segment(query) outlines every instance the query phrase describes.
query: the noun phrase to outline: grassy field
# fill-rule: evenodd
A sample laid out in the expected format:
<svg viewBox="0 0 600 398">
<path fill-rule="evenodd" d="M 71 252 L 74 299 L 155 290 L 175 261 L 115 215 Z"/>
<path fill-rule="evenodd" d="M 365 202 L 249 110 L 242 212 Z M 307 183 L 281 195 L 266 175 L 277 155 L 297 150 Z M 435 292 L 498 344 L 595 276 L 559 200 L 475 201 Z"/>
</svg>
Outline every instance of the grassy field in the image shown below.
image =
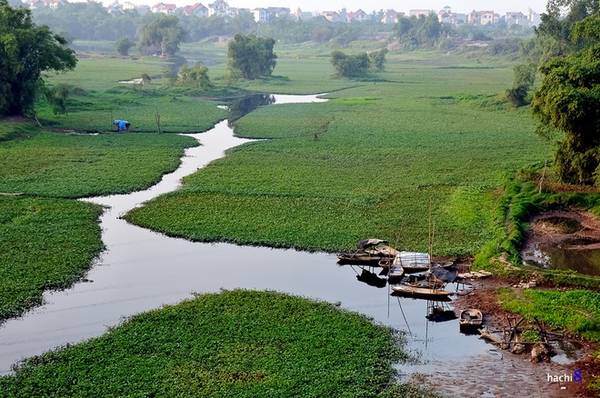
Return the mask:
<svg viewBox="0 0 600 398">
<path fill-rule="evenodd" d="M 47 396 L 104 396 L 229 397 L 377 397 L 393 391 L 405 397 L 410 392 L 417 396 L 413 388 L 393 384 L 393 362 L 404 358 L 399 351 L 401 347 L 390 330 L 374 325 L 362 316 L 337 309 L 332 305 L 270 292 L 231 291 L 218 294 L 202 295 L 192 300 L 139 315 L 98 338 L 28 360 L 14 375 L 0 378 L 0 389 L 5 397 Z"/>
<path fill-rule="evenodd" d="M 438 254 L 474 254 L 493 234 L 493 217 L 497 199 L 496 189 L 502 186 L 505 177 L 526 165 L 549 157 L 549 148 L 534 134 L 534 124 L 526 109 L 515 110 L 502 103 L 495 95 L 511 84 L 511 68 L 503 64 L 482 64 L 462 59 L 424 54 L 392 56 L 379 81 L 360 82 L 331 79 L 329 60 L 319 55 L 296 62 L 281 92 L 305 92 L 315 89 L 312 82 L 322 80 L 321 89 L 331 84 L 359 86 L 330 94 L 333 100 L 327 103 L 283 105 L 262 108 L 240 119 L 235 129 L 239 136 L 273 139 L 243 146 L 187 179 L 182 191 L 161 197 L 130 213 L 127 218 L 134 223 L 170 234 L 203 241 L 226 240 L 241 243 L 333 251 L 351 248 L 359 238 L 376 236 L 389 239 L 403 249 L 426 250 L 430 206 L 435 229 L 434 252 Z M 251 83 L 258 89 L 271 90 L 271 81 Z M 295 60 L 281 58 L 274 74 L 280 74 L 280 67 Z"/>
<path fill-rule="evenodd" d="M 56 116 L 44 101 L 40 101 L 37 108 L 38 117 L 43 125 L 64 129 L 95 131 L 111 131 L 113 119 L 125 119 L 132 123 L 131 132 L 157 132 L 156 113 L 160 114 L 160 124 L 162 132 L 200 132 L 211 128 L 215 122 L 226 117 L 226 112 L 216 107 L 216 103 L 205 99 L 182 94 L 181 91 L 165 88 L 166 80 L 163 75 L 169 66 L 167 62 L 153 58 L 130 59 L 126 58 L 93 56 L 95 57 L 82 59 L 74 71 L 50 76 L 50 84 L 64 83 L 76 88 L 71 94 L 67 102 L 67 114 Z M 153 78 L 150 84 L 142 88 L 128 84 L 117 83 L 140 77 L 144 72 Z"/>
<path fill-rule="evenodd" d="M 27 139 L 18 139 L 3 143 L 0 147 L 0 192 L 15 193 L 60 197 L 80 197 L 112 193 L 123 193 L 146 188 L 159 180 L 161 175 L 176 168 L 185 147 L 197 145 L 194 139 L 177 135 L 153 134 L 123 134 L 71 135 L 41 131 L 30 127 Z"/>
<path fill-rule="evenodd" d="M 24 310 L 40 303 L 43 290 L 66 287 L 81 277 L 96 254 L 102 247 L 97 219 L 100 214 L 100 209 L 94 205 L 65 199 L 0 196 L 0 323 L 5 319 L 19 314 Z"/>
</svg>

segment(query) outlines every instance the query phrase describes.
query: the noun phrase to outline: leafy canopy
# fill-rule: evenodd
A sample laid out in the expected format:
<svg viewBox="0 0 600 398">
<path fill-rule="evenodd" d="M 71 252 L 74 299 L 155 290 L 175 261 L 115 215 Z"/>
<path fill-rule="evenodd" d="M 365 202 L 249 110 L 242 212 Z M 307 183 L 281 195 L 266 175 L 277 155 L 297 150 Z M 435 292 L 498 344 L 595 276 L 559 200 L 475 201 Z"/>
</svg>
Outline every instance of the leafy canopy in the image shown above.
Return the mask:
<svg viewBox="0 0 600 398">
<path fill-rule="evenodd" d="M 66 40 L 62 37 L 53 33 L 45 26 L 37 26 L 32 22 L 31 13 L 28 9 L 10 7 L 7 0 L 0 0 L 0 115 L 22 115 L 32 110 L 37 95 L 43 82 L 42 73 L 46 71 L 61 71 L 75 68 L 77 60 L 73 51 L 66 47 Z"/>
<path fill-rule="evenodd" d="M 179 46 L 185 35 L 185 31 L 181 26 L 179 20 L 176 16 L 170 16 L 159 14 L 152 18 L 149 22 L 142 26 L 140 34 L 140 51 L 145 54 L 153 54 L 157 53 L 164 57 L 167 56 L 172 56 L 179 50 Z"/>
<path fill-rule="evenodd" d="M 339 51 L 334 51 L 331 55 L 331 62 L 334 67 L 338 77 L 354 78 L 366 76 L 369 71 L 383 71 L 385 62 L 385 57 L 388 51 L 385 48 L 378 51 L 367 53 L 361 53 L 354 55 L 349 55 Z"/>
<path fill-rule="evenodd" d="M 555 156 L 558 173 L 563 181 L 573 183 L 598 184 L 600 165 L 600 40 L 599 17 L 596 13 L 573 26 L 573 37 L 588 44 L 585 48 L 567 56 L 551 58 L 539 68 L 544 77 L 542 84 L 535 94 L 532 103 L 533 110 L 541 122 L 541 129 L 556 129 L 564 133 L 564 137 L 560 143 Z"/>
<path fill-rule="evenodd" d="M 233 40 L 229 42 L 228 49 L 229 68 L 233 76 L 240 76 L 246 79 L 252 80 L 261 77 L 270 76 L 276 65 L 276 61 L 277 57 L 273 50 L 275 42 L 272 38 L 261 38 L 251 35 L 236 34 Z"/>
</svg>

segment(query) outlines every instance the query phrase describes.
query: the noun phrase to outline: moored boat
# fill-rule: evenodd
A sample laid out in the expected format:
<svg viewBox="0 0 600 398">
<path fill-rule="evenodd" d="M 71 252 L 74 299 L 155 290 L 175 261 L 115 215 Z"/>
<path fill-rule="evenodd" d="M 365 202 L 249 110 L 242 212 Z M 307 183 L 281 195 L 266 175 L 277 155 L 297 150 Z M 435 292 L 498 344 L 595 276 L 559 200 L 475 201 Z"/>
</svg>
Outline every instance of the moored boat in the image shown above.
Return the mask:
<svg viewBox="0 0 600 398">
<path fill-rule="evenodd" d="M 471 333 L 475 332 L 482 326 L 483 320 L 483 316 L 481 311 L 477 309 L 466 309 L 461 312 L 459 321 L 460 325 L 460 331 L 462 332 Z"/>
<path fill-rule="evenodd" d="M 391 262 L 397 254 L 397 250 L 389 246 L 387 241 L 379 239 L 366 239 L 358 242 L 356 251 L 349 253 L 342 253 L 337 256 L 339 264 L 352 264 L 377 266 L 383 261 L 387 261 Z"/>
<path fill-rule="evenodd" d="M 390 286 L 394 295 L 405 297 L 416 298 L 440 301 L 449 301 L 450 292 L 446 290 L 434 287 L 428 286 L 411 285 L 411 284 L 402 283 L 400 284 Z"/>
</svg>

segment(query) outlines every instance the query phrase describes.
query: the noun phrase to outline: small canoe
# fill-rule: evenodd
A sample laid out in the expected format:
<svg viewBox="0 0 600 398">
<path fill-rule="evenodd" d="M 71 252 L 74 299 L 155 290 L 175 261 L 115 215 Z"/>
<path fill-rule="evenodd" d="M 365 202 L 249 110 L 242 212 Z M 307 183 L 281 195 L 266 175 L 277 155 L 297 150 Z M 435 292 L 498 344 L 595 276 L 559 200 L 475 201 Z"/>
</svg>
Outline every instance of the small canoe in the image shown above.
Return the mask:
<svg viewBox="0 0 600 398">
<path fill-rule="evenodd" d="M 459 324 L 460 322 L 460 328 L 461 332 L 475 332 L 482 326 L 483 320 L 483 316 L 481 311 L 477 309 L 466 309 L 461 312 L 460 317 Z"/>
<path fill-rule="evenodd" d="M 391 286 L 394 295 L 405 297 L 425 299 L 432 300 L 445 301 L 449 301 L 450 292 L 443 289 L 439 289 L 426 287 L 415 286 L 407 284 L 399 284 Z"/>
</svg>

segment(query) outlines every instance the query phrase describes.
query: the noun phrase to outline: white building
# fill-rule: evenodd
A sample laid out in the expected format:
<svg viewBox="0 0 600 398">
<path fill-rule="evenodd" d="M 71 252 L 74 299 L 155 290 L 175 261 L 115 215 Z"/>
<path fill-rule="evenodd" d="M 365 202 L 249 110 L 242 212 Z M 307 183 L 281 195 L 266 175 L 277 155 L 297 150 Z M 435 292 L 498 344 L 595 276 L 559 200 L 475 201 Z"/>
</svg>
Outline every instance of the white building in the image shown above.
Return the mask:
<svg viewBox="0 0 600 398">
<path fill-rule="evenodd" d="M 208 8 L 202 4 L 200 3 L 195 3 L 195 4 L 184 6 L 182 11 L 184 15 L 188 16 L 207 17 L 208 15 Z"/>
<path fill-rule="evenodd" d="M 418 17 L 416 18 L 422 17 L 426 17 L 430 15 L 430 14 L 434 14 L 436 13 L 432 10 L 422 9 L 411 9 L 413 10 L 409 10 L 409 17 Z"/>
<path fill-rule="evenodd" d="M 529 26 L 529 21 L 527 16 L 521 12 L 507 12 L 504 18 L 505 23 L 510 26 L 515 25 Z"/>
<path fill-rule="evenodd" d="M 151 11 L 154 13 L 162 13 L 167 15 L 171 15 L 175 13 L 177 6 L 174 4 L 169 4 L 163 3 L 161 2 L 151 7 Z"/>
</svg>

